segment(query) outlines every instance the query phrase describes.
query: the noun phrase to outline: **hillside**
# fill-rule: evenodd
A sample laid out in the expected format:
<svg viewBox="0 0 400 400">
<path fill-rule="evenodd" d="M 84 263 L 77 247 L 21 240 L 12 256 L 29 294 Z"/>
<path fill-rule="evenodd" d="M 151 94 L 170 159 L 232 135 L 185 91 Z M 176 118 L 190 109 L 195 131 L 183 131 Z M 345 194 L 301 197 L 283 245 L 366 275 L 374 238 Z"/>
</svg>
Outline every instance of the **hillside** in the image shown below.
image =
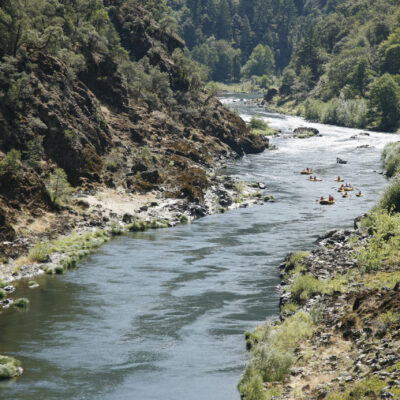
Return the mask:
<svg viewBox="0 0 400 400">
<path fill-rule="evenodd" d="M 165 197 L 186 199 L 191 202 L 202 203 L 206 189 L 212 184 L 206 173 L 218 160 L 251 152 L 261 152 L 269 143 L 260 137 L 250 135 L 243 121 L 202 90 L 201 70 L 183 54 L 184 42 L 176 33 L 168 9 L 163 2 L 108 0 L 21 1 L 2 0 L 0 12 L 0 227 L 2 242 L 15 240 L 27 220 L 40 217 L 45 212 L 69 211 L 61 204 L 63 192 L 91 191 L 106 188 L 123 190 L 127 193 L 143 193 L 161 189 Z"/>
<path fill-rule="evenodd" d="M 400 9 L 397 2 L 389 0 L 328 1 L 316 0 L 303 1 L 283 0 L 279 1 L 263 0 L 246 1 L 212 0 L 207 1 L 195 0 L 180 1 L 169 0 L 180 22 L 180 30 L 190 50 L 193 59 L 207 66 L 209 80 L 224 82 L 236 82 L 240 80 L 249 80 L 261 89 L 277 89 L 279 96 L 272 92 L 274 98 L 266 97 L 271 106 L 282 107 L 284 111 L 296 112 L 311 120 L 353 127 L 394 131 L 399 127 L 400 113 L 399 103 L 400 89 L 399 84 L 400 60 L 399 49 Z"/>
</svg>

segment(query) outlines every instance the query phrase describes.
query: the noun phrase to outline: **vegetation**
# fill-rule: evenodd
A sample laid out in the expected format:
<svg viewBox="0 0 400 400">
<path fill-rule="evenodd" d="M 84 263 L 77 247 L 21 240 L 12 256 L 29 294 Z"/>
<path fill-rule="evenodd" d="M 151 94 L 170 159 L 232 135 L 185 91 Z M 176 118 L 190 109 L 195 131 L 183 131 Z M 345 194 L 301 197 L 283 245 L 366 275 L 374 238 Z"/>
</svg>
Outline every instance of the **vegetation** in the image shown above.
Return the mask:
<svg viewBox="0 0 400 400">
<path fill-rule="evenodd" d="M 10 379 L 15 377 L 19 375 L 20 362 L 14 358 L 0 355 L 0 380 L 3 379 Z"/>
<path fill-rule="evenodd" d="M 72 190 L 70 186 L 68 181 L 67 176 L 64 170 L 58 167 L 48 178 L 46 183 L 46 187 L 50 195 L 51 200 L 53 204 L 58 205 L 62 205 L 63 202 L 67 200 L 68 197 Z"/>
<path fill-rule="evenodd" d="M 307 313 L 300 311 L 291 317 L 287 318 L 284 322 L 273 325 L 268 323 L 264 326 L 257 329 L 253 335 L 253 341 L 254 345 L 251 348 L 251 357 L 241 378 L 238 388 L 241 394 L 244 398 L 258 400 L 263 398 L 264 382 L 271 382 L 282 381 L 289 373 L 292 365 L 295 359 L 294 351 L 300 341 L 305 339 L 311 336 L 314 330 L 314 323 L 312 317 Z"/>
<path fill-rule="evenodd" d="M 250 132 L 254 135 L 259 135 L 272 136 L 277 134 L 277 131 L 269 127 L 268 123 L 264 120 L 253 117 L 249 123 L 248 126 L 250 130 Z"/>
<path fill-rule="evenodd" d="M 382 154 L 382 158 L 385 170 L 385 172 L 388 177 L 392 177 L 400 172 L 400 142 L 396 142 L 394 143 L 390 143 L 386 145 Z"/>
<path fill-rule="evenodd" d="M 16 300 L 15 299 L 14 305 L 19 308 L 25 308 L 29 306 L 29 299 L 25 298 L 20 298 Z"/>
</svg>

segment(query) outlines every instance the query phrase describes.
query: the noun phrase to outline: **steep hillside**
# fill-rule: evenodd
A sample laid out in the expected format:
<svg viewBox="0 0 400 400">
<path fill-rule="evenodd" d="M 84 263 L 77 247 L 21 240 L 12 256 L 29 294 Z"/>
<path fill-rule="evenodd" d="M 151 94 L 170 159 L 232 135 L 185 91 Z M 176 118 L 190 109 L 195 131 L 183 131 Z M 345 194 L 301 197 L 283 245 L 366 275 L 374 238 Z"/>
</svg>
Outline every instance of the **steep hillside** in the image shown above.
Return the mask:
<svg viewBox="0 0 400 400">
<path fill-rule="evenodd" d="M 15 224 L 25 215 L 38 216 L 45 211 L 60 210 L 59 186 L 68 187 L 68 182 L 75 188 L 88 191 L 102 187 L 121 188 L 131 193 L 147 192 L 154 189 L 163 191 L 167 197 L 183 197 L 193 202 L 201 202 L 206 188 L 211 184 L 205 171 L 221 158 L 264 150 L 269 143 L 260 137 L 250 135 L 243 121 L 235 114 L 227 110 L 214 98 L 202 91 L 201 70 L 183 54 L 184 43 L 176 34 L 167 8 L 163 2 L 108 0 L 36 0 L 28 2 L 20 0 L 1 0 L 0 5 L 0 202 L 1 207 L 0 226 L 2 241 L 15 239 Z M 56 178 L 56 190 L 51 183 Z M 60 169 L 65 171 L 67 180 Z"/>
<path fill-rule="evenodd" d="M 301 111 L 308 119 L 354 127 L 369 127 L 374 129 L 395 130 L 400 126 L 400 110 L 399 106 L 400 92 L 399 80 L 400 66 L 400 38 L 399 34 L 400 24 L 400 8 L 397 2 L 386 0 L 375 1 L 365 0 L 336 2 L 329 14 L 320 16 L 316 14 L 305 19 L 309 21 L 295 50 L 289 66 L 283 73 L 278 104 L 291 102 L 297 105 L 305 102 Z"/>
</svg>

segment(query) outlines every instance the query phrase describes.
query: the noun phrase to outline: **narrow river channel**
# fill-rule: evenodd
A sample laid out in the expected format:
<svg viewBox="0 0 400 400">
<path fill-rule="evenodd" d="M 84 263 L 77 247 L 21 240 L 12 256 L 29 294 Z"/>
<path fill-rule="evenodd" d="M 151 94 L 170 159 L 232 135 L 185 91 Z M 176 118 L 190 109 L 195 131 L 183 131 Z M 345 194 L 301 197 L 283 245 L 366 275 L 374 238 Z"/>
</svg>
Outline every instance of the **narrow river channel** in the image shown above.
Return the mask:
<svg viewBox="0 0 400 400">
<path fill-rule="evenodd" d="M 0 398 L 18 400 L 57 399 L 125 400 L 239 400 L 236 387 L 246 359 L 243 333 L 278 313 L 278 295 L 275 288 L 279 281 L 278 265 L 289 251 L 312 249 L 319 234 L 336 227 L 351 227 L 354 218 L 366 211 L 375 203 L 386 184 L 385 178 L 380 174 L 380 153 L 385 143 L 397 140 L 393 135 L 373 133 L 368 136 L 356 136 L 362 131 L 307 123 L 299 118 L 267 113 L 243 100 L 247 97 L 224 96 L 223 102 L 236 109 L 247 121 L 256 113 L 282 132 L 282 136 L 271 140 L 279 149 L 246 157 L 231 164 L 223 172 L 244 180 L 268 183 L 266 194 L 274 194 L 276 202 L 207 217 L 189 225 L 120 237 L 108 244 L 73 271 L 63 276 L 39 278 L 40 288 L 32 290 L 20 285 L 18 294 L 30 298 L 30 311 L 8 313 L 0 317 L 0 353 L 14 356 L 22 361 L 26 373 L 18 380 L 0 384 Z M 322 207 L 315 200 L 322 195 L 336 194 L 334 178 L 339 174 L 364 193 L 364 197 L 339 198 L 335 206 Z M 285 134 L 304 124 L 316 127 L 324 136 L 310 139 L 295 139 Z M 323 182 L 309 182 L 298 172 L 305 167 L 312 167 Z M 348 160 L 346 165 L 336 163 L 336 157 Z"/>
</svg>

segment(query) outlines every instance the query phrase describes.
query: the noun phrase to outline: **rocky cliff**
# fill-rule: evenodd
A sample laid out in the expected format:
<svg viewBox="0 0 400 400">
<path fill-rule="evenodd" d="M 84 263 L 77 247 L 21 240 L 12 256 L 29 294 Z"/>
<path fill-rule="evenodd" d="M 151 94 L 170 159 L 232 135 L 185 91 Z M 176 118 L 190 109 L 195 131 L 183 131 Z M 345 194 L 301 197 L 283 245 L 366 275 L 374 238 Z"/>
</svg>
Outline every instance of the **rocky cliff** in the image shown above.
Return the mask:
<svg viewBox="0 0 400 400">
<path fill-rule="evenodd" d="M 134 1 L 106 0 L 96 5 L 97 9 L 82 11 L 65 0 L 54 12 L 61 29 L 66 44 L 50 45 L 52 38 L 42 46 L 29 40 L 22 42 L 17 52 L 9 55 L 4 45 L 1 51 L 3 58 L 0 67 L 0 200 L 1 207 L 0 226 L 1 242 L 15 238 L 15 228 L 22 215 L 34 218 L 44 212 L 60 212 L 50 199 L 46 186 L 49 175 L 57 168 L 62 168 L 75 190 L 97 190 L 102 187 L 121 188 L 130 193 L 141 193 L 153 190 L 162 191 L 166 197 L 185 198 L 192 202 L 201 203 L 210 184 L 206 171 L 222 159 L 262 151 L 268 147 L 268 141 L 259 136 L 251 136 L 244 122 L 235 114 L 225 109 L 217 99 L 205 93 L 201 88 L 200 72 L 194 73 L 195 64 L 183 56 L 184 43 L 172 30 L 158 22 L 168 18 L 164 9 Z M 76 35 L 80 22 L 71 23 L 72 18 L 86 18 L 92 36 Z M 13 16 L 13 3 L 6 1 L 3 10 Z M 36 28 L 38 35 L 46 32 L 47 26 Z M 26 19 L 35 11 L 26 9 Z"/>
</svg>

